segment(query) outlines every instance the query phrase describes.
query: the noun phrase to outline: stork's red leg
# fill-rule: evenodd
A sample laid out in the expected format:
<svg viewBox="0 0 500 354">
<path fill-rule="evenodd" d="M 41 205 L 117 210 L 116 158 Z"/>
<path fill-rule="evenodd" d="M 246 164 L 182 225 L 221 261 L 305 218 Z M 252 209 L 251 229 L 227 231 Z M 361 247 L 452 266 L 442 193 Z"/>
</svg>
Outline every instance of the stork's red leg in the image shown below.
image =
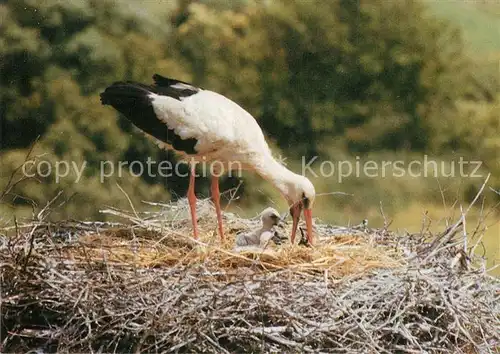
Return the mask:
<svg viewBox="0 0 500 354">
<path fill-rule="evenodd" d="M 223 229 L 222 218 L 222 214 L 220 204 L 220 199 L 219 184 L 218 177 L 214 176 L 212 176 L 211 190 L 212 198 L 213 201 L 215 206 L 217 216 L 218 226 L 218 231 L 220 236 L 223 241 L 224 239 Z"/>
<path fill-rule="evenodd" d="M 192 221 L 193 231 L 194 238 L 198 238 L 197 218 L 196 213 L 196 207 L 195 184 L 195 167 L 191 165 L 191 171 L 188 190 L 187 196 L 189 203 Z"/>
</svg>

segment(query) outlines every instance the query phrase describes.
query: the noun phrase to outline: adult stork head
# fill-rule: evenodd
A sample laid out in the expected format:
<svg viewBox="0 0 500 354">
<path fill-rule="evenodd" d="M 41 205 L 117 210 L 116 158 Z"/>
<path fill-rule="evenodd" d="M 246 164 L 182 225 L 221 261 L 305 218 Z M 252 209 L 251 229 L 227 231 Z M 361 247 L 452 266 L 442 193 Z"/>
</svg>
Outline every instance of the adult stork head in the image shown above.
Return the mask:
<svg viewBox="0 0 500 354">
<path fill-rule="evenodd" d="M 287 199 L 289 206 L 289 210 L 293 221 L 291 239 L 292 243 L 294 242 L 301 214 L 302 212 L 306 223 L 307 233 L 307 237 L 310 244 L 312 244 L 312 208 L 314 201 L 316 192 L 314 187 L 310 180 L 304 176 L 295 174 L 294 178 L 290 182 L 286 183 L 286 187 L 284 191 L 285 198 Z"/>
</svg>

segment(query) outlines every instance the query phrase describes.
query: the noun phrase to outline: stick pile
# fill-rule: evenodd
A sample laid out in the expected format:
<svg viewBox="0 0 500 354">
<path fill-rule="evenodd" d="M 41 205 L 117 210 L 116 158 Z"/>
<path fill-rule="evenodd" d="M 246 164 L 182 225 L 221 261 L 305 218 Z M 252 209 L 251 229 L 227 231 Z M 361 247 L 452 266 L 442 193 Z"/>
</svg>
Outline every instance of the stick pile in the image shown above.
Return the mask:
<svg viewBox="0 0 500 354">
<path fill-rule="evenodd" d="M 215 232 L 215 219 L 211 204 L 204 200 L 198 207 L 200 240 L 191 239 L 189 215 L 185 200 L 175 204 L 155 205 L 159 211 L 142 214 L 111 210 L 104 212 L 126 219 L 126 223 L 45 222 L 39 221 L 0 229 L 1 304 L 1 352 L 124 352 L 344 352 L 405 353 L 438 352 L 449 353 L 494 352 L 500 347 L 500 281 L 471 266 L 470 256 L 455 241 L 460 222 L 428 242 L 425 235 L 396 235 L 384 229 L 344 228 L 315 222 L 317 242 L 313 247 L 286 244 L 259 251 L 234 252 L 234 233 L 258 227 L 258 220 L 248 220 L 229 213 L 225 214 L 226 241 L 221 243 Z M 282 232 L 289 235 L 288 225 Z"/>
</svg>

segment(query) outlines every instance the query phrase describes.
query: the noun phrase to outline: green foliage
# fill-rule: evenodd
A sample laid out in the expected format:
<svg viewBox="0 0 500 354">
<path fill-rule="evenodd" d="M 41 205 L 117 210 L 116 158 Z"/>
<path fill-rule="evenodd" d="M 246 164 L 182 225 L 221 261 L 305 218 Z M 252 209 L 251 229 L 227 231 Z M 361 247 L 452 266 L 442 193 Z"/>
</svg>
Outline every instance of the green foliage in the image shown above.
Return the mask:
<svg viewBox="0 0 500 354">
<path fill-rule="evenodd" d="M 2 185 L 5 184 L 10 173 L 23 162 L 17 149 L 25 149 L 32 144 L 36 137 L 40 136 L 36 152 L 53 165 L 59 160 L 81 164 L 86 163 L 85 174 L 79 182 L 75 184 L 71 175 L 56 184 L 53 176 L 37 181 L 25 181 L 17 186 L 9 202 L 20 207 L 34 203 L 40 205 L 55 196 L 58 190 L 64 190 L 67 196 L 76 194 L 64 207 L 59 216 L 99 217 L 99 207 L 110 205 L 126 207 L 128 203 L 125 197 L 115 185 L 118 181 L 134 201 L 151 199 L 160 200 L 169 197 L 162 184 L 152 186 L 141 178 L 130 178 L 114 176 L 101 183 L 99 173 L 101 161 L 119 162 L 145 138 L 131 131 L 131 127 L 121 129 L 115 113 L 99 104 L 98 91 L 112 81 L 124 79 L 144 80 L 150 78 L 149 70 L 164 71 L 166 67 L 175 68 L 175 64 L 164 58 L 165 46 L 156 40 L 152 39 L 143 31 L 144 25 L 131 8 L 128 13 L 112 1 L 87 1 L 66 3 L 58 1 L 37 2 L 33 1 L 13 1 L 0 5 L 1 17 L 7 19 L 0 24 L 1 100 L 2 129 L 0 133 L 2 170 Z M 108 26 L 108 20 L 113 18 L 113 26 Z"/>
<path fill-rule="evenodd" d="M 457 30 L 427 16 L 422 5 L 416 1 L 393 2 L 365 1 L 355 6 L 348 2 L 306 2 L 296 1 L 263 6 L 251 5 L 235 10 L 221 11 L 200 3 L 194 3 L 185 10 L 184 22 L 172 34 L 179 50 L 189 61 L 196 81 L 227 94 L 255 113 L 268 133 L 276 139 L 279 146 L 309 156 L 323 152 L 324 142 L 336 137 L 337 145 L 354 152 L 365 152 L 383 149 L 443 152 L 450 148 L 449 141 L 443 141 L 439 126 L 456 121 L 458 112 L 456 102 L 469 96 L 482 101 L 498 88 L 480 84 L 472 78 L 473 64 L 464 53 L 462 37 Z M 478 97 L 478 88 L 485 92 Z M 389 17 L 399 21 L 387 21 Z"/>
</svg>

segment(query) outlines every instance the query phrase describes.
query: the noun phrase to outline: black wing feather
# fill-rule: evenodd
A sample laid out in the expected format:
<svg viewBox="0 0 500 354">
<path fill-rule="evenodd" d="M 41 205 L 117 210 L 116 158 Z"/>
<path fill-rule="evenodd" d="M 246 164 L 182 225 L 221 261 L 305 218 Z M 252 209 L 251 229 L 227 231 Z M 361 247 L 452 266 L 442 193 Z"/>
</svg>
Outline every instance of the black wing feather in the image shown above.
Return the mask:
<svg viewBox="0 0 500 354">
<path fill-rule="evenodd" d="M 201 90 L 189 83 L 174 79 L 164 77 L 158 74 L 152 76 L 155 83 L 154 86 L 158 94 L 165 95 L 175 98 L 179 100 L 184 97 L 188 97 L 197 93 Z"/>
<path fill-rule="evenodd" d="M 112 106 L 126 117 L 131 122 L 140 129 L 159 140 L 172 146 L 175 150 L 184 152 L 187 154 L 196 154 L 195 146 L 198 141 L 194 138 L 182 139 L 174 130 L 169 128 L 166 123 L 158 119 L 154 111 L 150 94 L 152 93 L 169 96 L 179 100 L 182 97 L 186 97 L 186 89 L 179 90 L 170 86 L 147 85 L 134 82 L 128 81 L 126 82 L 116 82 L 109 86 L 100 95 L 102 104 Z"/>
</svg>

